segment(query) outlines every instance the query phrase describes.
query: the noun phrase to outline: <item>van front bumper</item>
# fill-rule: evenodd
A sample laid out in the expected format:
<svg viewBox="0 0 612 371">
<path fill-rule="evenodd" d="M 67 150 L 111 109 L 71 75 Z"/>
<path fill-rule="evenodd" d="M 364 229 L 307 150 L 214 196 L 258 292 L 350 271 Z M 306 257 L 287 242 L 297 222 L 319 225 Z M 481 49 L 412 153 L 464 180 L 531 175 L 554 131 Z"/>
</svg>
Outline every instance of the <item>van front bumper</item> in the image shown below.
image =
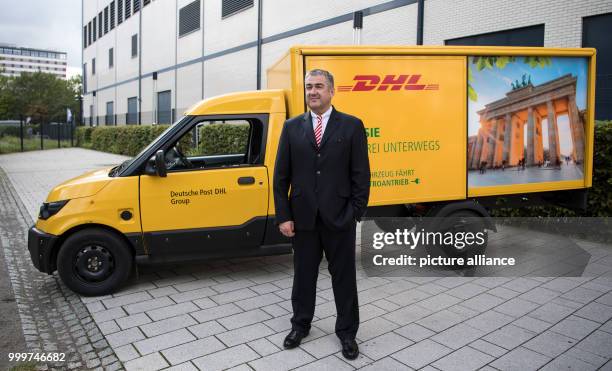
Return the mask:
<svg viewBox="0 0 612 371">
<path fill-rule="evenodd" d="M 45 233 L 37 229 L 34 226 L 29 229 L 28 236 L 28 247 L 33 265 L 41 272 L 49 274 L 52 274 L 55 269 L 55 264 L 52 264 L 51 257 L 52 259 L 52 249 L 58 238 L 57 236 Z"/>
</svg>

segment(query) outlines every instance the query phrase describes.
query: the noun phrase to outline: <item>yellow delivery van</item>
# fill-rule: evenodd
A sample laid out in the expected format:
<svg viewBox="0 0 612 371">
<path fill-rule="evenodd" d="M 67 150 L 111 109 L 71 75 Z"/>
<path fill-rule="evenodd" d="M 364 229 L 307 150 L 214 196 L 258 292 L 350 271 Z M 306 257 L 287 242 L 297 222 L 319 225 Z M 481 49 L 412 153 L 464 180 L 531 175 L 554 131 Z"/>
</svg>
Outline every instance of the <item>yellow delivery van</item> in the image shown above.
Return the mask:
<svg viewBox="0 0 612 371">
<path fill-rule="evenodd" d="M 486 226 L 491 208 L 552 203 L 584 208 L 587 188 L 591 186 L 593 159 L 595 49 L 472 47 L 295 46 L 267 71 L 268 90 L 235 93 L 202 100 L 132 159 L 116 167 L 89 172 L 54 187 L 41 207 L 39 218 L 29 233 L 29 248 L 33 263 L 41 272 L 57 272 L 68 288 L 85 295 L 110 294 L 126 280 L 136 264 L 166 263 L 208 258 L 266 255 L 291 252 L 289 241 L 280 235 L 275 224 L 272 184 L 278 140 L 285 119 L 305 112 L 304 72 L 317 68 L 328 70 L 335 76 L 334 107 L 364 120 L 371 166 L 371 191 L 367 216 L 481 216 Z"/>
</svg>

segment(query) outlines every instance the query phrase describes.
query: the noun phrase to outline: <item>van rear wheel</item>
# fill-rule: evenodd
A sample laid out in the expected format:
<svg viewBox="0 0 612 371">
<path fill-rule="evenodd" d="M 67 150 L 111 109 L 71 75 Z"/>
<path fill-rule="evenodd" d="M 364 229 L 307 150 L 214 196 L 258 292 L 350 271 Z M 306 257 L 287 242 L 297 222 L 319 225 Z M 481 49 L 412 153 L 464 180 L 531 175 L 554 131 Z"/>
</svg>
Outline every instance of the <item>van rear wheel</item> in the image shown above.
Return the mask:
<svg viewBox="0 0 612 371">
<path fill-rule="evenodd" d="M 133 257 L 126 243 L 119 236 L 102 229 L 96 228 L 79 231 L 68 237 L 58 252 L 57 263 L 58 274 L 66 286 L 75 292 L 87 296 L 94 296 L 110 294 L 123 284 L 128 278 L 132 268 Z"/>
</svg>

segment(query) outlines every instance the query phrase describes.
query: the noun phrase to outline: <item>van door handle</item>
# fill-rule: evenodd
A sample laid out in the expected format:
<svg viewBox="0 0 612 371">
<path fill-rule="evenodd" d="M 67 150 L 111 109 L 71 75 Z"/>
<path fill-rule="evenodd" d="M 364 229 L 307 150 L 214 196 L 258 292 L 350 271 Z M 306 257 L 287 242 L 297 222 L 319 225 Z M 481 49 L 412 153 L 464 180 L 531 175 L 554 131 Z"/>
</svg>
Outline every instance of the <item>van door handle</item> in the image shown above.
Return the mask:
<svg viewBox="0 0 612 371">
<path fill-rule="evenodd" d="M 254 184 L 255 182 L 255 178 L 251 176 L 246 176 L 248 177 L 242 177 L 238 178 L 238 184 L 241 185 L 247 185 Z"/>
</svg>

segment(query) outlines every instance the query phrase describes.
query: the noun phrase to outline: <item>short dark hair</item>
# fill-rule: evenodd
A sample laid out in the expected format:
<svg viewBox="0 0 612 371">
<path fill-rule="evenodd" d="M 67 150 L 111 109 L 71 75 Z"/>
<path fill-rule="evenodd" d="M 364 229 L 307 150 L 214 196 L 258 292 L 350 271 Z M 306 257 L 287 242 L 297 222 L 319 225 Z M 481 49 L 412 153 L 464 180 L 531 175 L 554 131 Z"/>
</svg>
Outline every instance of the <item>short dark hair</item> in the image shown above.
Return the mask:
<svg viewBox="0 0 612 371">
<path fill-rule="evenodd" d="M 334 86 L 334 78 L 332 74 L 328 71 L 321 69 L 315 69 L 308 71 L 305 76 L 306 79 L 309 76 L 324 76 L 333 90 Z"/>
</svg>

